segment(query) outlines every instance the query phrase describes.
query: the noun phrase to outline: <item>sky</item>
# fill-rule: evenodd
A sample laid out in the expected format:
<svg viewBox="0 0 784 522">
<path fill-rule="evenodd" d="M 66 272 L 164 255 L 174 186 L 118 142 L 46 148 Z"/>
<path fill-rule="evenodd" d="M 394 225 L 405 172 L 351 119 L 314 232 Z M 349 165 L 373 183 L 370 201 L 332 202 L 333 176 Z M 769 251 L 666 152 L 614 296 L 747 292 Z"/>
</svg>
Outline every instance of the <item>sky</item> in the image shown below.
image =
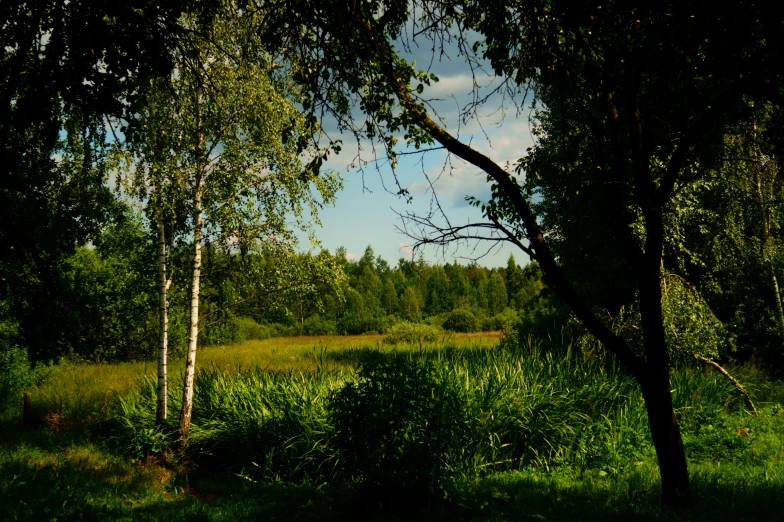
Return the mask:
<svg viewBox="0 0 784 522">
<path fill-rule="evenodd" d="M 340 173 L 344 180 L 344 189 L 338 194 L 336 206 L 322 210 L 320 214 L 323 228 L 314 230 L 322 246 L 333 252 L 340 246 L 346 247 L 349 258 L 361 257 L 368 245 L 372 247 L 376 256 L 380 256 L 394 265 L 400 257 L 411 258 L 413 240 L 400 232 L 403 224 L 398 214 L 411 213 L 426 215 L 433 205 L 433 188 L 442 208 L 452 224 L 457 225 L 483 221 L 480 210 L 468 205 L 465 196 L 473 196 L 486 202 L 490 195 L 490 185 L 477 168 L 454 156 L 448 157 L 444 151 L 431 151 L 424 154 L 407 154 L 399 157 L 395 172 L 402 187 L 408 189 L 413 200 L 409 203 L 396 194 L 392 168 L 386 158 L 366 164 L 362 170 L 356 169 L 357 143 L 351 135 L 337 136 L 329 122 L 323 122 L 323 126 L 330 134 L 343 140 L 343 149 L 340 154 L 331 156 L 324 166 Z M 416 68 L 428 69 L 439 77 L 440 81 L 426 88 L 422 96 L 429 99 L 448 130 L 510 171 L 533 143 L 527 109 L 518 112 L 514 105 L 499 95 L 492 96 L 479 112 L 478 117 L 464 122 L 459 117 L 460 109 L 471 101 L 474 82 L 470 69 L 462 58 L 457 55 L 455 46 L 446 47 L 446 51 L 452 57 L 432 60 L 431 43 L 422 39 L 420 47 L 410 46 L 410 53 L 398 49 L 405 58 L 417 60 Z M 481 265 L 492 267 L 505 266 L 509 255 L 513 254 L 518 264 L 527 264 L 528 257 L 515 246 L 505 243 L 497 244 L 484 241 L 467 245 L 455 245 L 445 249 L 431 246 L 420 250 L 429 263 L 454 262 L 467 263 L 474 259 Z M 477 78 L 481 93 L 488 92 L 499 83 L 491 76 L 478 72 Z M 360 155 L 365 162 L 374 159 L 370 143 L 361 143 Z M 404 147 L 398 152 L 415 152 Z M 301 246 L 307 247 L 307 241 L 302 241 Z"/>
</svg>

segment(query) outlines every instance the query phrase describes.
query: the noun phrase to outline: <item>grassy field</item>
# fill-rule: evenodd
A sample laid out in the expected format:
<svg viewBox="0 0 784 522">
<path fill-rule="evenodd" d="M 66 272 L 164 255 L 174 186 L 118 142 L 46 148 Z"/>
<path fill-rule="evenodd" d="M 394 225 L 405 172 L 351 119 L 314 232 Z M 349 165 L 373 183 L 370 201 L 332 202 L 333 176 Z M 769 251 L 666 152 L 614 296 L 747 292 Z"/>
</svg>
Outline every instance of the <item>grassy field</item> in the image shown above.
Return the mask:
<svg viewBox="0 0 784 522">
<path fill-rule="evenodd" d="M 200 354 L 192 439 L 187 458 L 176 457 L 170 450 L 175 419 L 163 429 L 154 429 L 154 364 L 58 365 L 33 393 L 34 407 L 43 422 L 35 429 L 17 425 L 18 412 L 6 411 L 0 434 L 0 520 L 631 520 L 784 520 L 784 387 L 747 368 L 732 369 L 754 393 L 760 413 L 753 417 L 728 381 L 707 368 L 681 368 L 673 376 L 674 397 L 689 459 L 695 498 L 693 508 L 675 514 L 658 510 L 658 476 L 644 409 L 636 385 L 606 362 L 498 348 L 499 334 L 445 336 L 436 343 L 385 345 L 378 336 L 273 339 L 205 349 Z M 170 398 L 175 415 L 181 389 L 174 378 Z M 172 376 L 181 373 L 181 366 L 172 364 Z"/>
<path fill-rule="evenodd" d="M 279 372 L 302 371 L 337 371 L 356 365 L 356 358 L 351 355 L 359 350 L 374 349 L 385 353 L 398 352 L 419 352 L 419 343 L 391 345 L 382 343 L 383 336 L 376 334 L 353 336 L 306 336 L 273 338 L 225 346 L 207 347 L 200 350 L 197 356 L 197 367 L 204 369 L 216 369 L 224 373 L 233 374 L 252 369 Z M 111 364 L 61 364 L 52 368 L 42 385 L 33 391 L 33 407 L 53 428 L 58 429 L 64 423 L 71 425 L 91 421 L 97 412 L 104 411 L 114 397 L 134 387 L 140 377 L 152 375 L 158 371 L 154 361 Z M 501 332 L 479 332 L 481 333 L 447 334 L 436 343 L 423 343 L 422 350 L 431 352 L 449 345 L 458 345 L 462 348 L 483 349 L 495 347 L 501 337 Z M 173 383 L 180 381 L 184 367 L 184 357 L 174 356 L 170 358 L 169 373 Z"/>
</svg>

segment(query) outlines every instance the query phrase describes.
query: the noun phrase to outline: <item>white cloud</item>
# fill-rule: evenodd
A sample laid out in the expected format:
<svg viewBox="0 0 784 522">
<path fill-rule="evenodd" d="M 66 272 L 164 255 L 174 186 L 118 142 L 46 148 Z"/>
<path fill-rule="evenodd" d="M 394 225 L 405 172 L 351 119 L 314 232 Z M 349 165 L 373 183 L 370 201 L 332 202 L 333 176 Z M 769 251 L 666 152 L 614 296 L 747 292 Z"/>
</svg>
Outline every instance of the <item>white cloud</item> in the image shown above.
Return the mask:
<svg viewBox="0 0 784 522">
<path fill-rule="evenodd" d="M 460 97 L 471 94 L 473 90 L 473 79 L 471 75 L 467 74 L 456 74 L 458 75 L 439 77 L 439 82 L 431 82 L 430 86 L 426 86 L 423 95 L 423 99 L 444 98 L 453 96 Z"/>
<path fill-rule="evenodd" d="M 345 258 L 350 261 L 356 260 L 358 256 L 356 254 L 349 252 L 347 252 Z"/>
<path fill-rule="evenodd" d="M 414 254 L 413 247 L 413 246 L 404 242 L 399 242 L 398 245 L 398 251 L 401 251 L 406 253 L 407 258 L 412 259 Z"/>
</svg>

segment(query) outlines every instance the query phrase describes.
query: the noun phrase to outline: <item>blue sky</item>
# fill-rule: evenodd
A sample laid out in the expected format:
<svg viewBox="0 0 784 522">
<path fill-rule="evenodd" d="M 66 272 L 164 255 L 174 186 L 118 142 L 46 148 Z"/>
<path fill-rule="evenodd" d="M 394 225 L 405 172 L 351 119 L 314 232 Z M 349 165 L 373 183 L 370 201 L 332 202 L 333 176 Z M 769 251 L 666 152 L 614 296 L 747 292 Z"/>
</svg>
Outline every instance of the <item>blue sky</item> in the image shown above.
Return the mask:
<svg viewBox="0 0 784 522">
<path fill-rule="evenodd" d="M 354 137 L 343 135 L 344 149 L 339 155 L 332 156 L 326 165 L 343 176 L 345 185 L 334 208 L 326 208 L 320 213 L 324 228 L 315 230 L 322 246 L 332 251 L 341 246 L 345 246 L 351 256 L 361 256 L 368 244 L 379 255 L 394 264 L 401 257 L 411 257 L 409 246 L 413 241 L 396 230 L 402 223 L 396 212 L 425 214 L 432 205 L 432 192 L 428 178 L 432 181 L 443 210 L 454 225 L 482 221 L 480 211 L 466 204 L 465 197 L 470 195 L 486 201 L 490 194 L 489 184 L 478 169 L 453 156 L 448 159 L 443 150 L 400 157 L 396 169 L 400 184 L 409 190 L 414 199 L 411 204 L 384 189 L 394 190 L 393 173 L 388 161 L 380 161 L 377 167 L 371 162 L 360 171 L 352 165 L 358 151 Z M 497 95 L 491 97 L 476 117 L 468 121 L 460 121 L 459 112 L 472 98 L 473 82 L 470 69 L 451 46 L 452 59 L 433 60 L 430 70 L 440 77 L 439 82 L 425 88 L 424 97 L 429 99 L 449 131 L 487 155 L 502 166 L 513 165 L 533 142 L 526 110 L 519 113 L 514 106 Z M 453 246 L 445 251 L 432 247 L 423 250 L 426 261 L 436 263 L 451 262 L 456 258 L 465 263 L 487 251 L 491 244 L 484 242 L 478 245 Z M 476 261 L 485 266 L 504 266 L 509 255 L 513 254 L 520 265 L 528 261 L 524 253 L 512 245 L 502 244 Z M 430 42 L 422 41 L 423 46 L 403 55 L 417 61 L 417 68 L 427 68 L 431 61 Z M 480 72 L 477 77 L 481 93 L 489 91 L 498 81 Z M 363 143 L 360 155 L 365 162 L 374 159 L 370 143 Z M 329 129 L 329 122 L 324 122 L 325 128 Z"/>
</svg>

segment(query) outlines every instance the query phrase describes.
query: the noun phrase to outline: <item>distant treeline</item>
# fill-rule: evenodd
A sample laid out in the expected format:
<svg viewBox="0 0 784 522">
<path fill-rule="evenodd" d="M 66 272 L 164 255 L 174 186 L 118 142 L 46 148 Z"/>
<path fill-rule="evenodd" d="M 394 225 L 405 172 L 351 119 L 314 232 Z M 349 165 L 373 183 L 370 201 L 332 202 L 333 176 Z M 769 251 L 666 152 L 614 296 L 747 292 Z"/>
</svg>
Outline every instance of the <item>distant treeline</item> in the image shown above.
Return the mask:
<svg viewBox="0 0 784 522">
<path fill-rule="evenodd" d="M 248 319 L 266 327 L 270 334 L 325 335 L 344 334 L 385 333 L 390 326 L 401 321 L 424 322 L 455 332 L 469 332 L 505 329 L 519 321 L 517 311 L 537 296 L 543 287 L 541 272 L 535 263 L 522 268 L 511 255 L 505 268 L 488 268 L 474 264 L 428 264 L 421 257 L 415 261 L 400 258 L 394 266 L 376 255 L 369 245 L 360 259 L 348 260 L 344 249 L 338 249 L 334 256 L 322 251 L 321 256 L 330 256 L 344 277 L 336 284 L 316 284 L 305 291 L 286 293 L 278 300 L 268 298 L 248 299 L 247 295 L 253 292 L 252 283 L 243 288 L 245 276 L 235 275 L 261 272 L 278 262 L 275 258 L 256 253 L 247 259 L 217 250 L 210 250 L 206 257 L 208 308 L 222 315 L 223 320 L 205 331 L 205 341 L 215 343 L 231 340 L 247 331 Z M 238 271 L 231 266 L 244 263 L 262 265 L 252 270 Z M 231 307 L 231 302 L 241 302 L 238 306 Z"/>
<path fill-rule="evenodd" d="M 543 290 L 542 274 L 535 263 L 521 267 L 511 255 L 505 267 L 488 268 L 475 264 L 429 264 L 421 257 L 415 261 L 400 258 L 393 266 L 368 247 L 359 259 L 349 261 L 345 249 L 315 254 L 287 252 L 242 252 L 207 243 L 204 249 L 200 341 L 205 344 L 219 344 L 273 336 L 384 333 L 397 322 L 420 322 L 457 332 L 510 329 L 521 320 L 519 312 Z M 155 239 L 141 218 L 127 210 L 118 213 L 89 246 L 77 248 L 39 293 L 31 293 L 22 306 L 8 298 L 0 303 L 0 334 L 5 345 L 27 350 L 32 361 L 50 361 L 65 356 L 98 361 L 154 359 L 158 334 L 155 252 Z M 173 279 L 169 295 L 170 345 L 175 352 L 185 346 L 190 272 L 187 243 L 174 248 L 171 260 Z"/>
<path fill-rule="evenodd" d="M 203 306 L 204 328 L 201 333 L 201 343 L 219 344 L 278 336 L 297 335 L 351 335 L 367 333 L 384 333 L 399 322 L 424 323 L 449 331 L 469 332 L 513 329 L 520 321 L 520 311 L 537 298 L 544 287 L 541 272 L 535 262 L 522 268 L 511 255 L 505 267 L 489 268 L 473 263 L 429 264 L 420 256 L 416 261 L 400 258 L 394 265 L 377 255 L 369 245 L 359 259 L 349 259 L 343 247 L 332 253 L 323 251 L 318 254 L 295 254 L 281 259 L 278 252 L 237 253 L 207 245 L 204 255 Z M 185 342 L 184 317 L 173 314 L 171 333 L 172 345 L 175 350 Z M 301 274 L 287 288 L 277 288 L 275 273 L 285 265 L 287 271 Z M 176 285 L 171 301 L 183 304 L 171 308 L 185 310 L 185 285 Z M 339 274 L 338 278 L 320 277 L 319 271 L 326 265 Z"/>
</svg>

